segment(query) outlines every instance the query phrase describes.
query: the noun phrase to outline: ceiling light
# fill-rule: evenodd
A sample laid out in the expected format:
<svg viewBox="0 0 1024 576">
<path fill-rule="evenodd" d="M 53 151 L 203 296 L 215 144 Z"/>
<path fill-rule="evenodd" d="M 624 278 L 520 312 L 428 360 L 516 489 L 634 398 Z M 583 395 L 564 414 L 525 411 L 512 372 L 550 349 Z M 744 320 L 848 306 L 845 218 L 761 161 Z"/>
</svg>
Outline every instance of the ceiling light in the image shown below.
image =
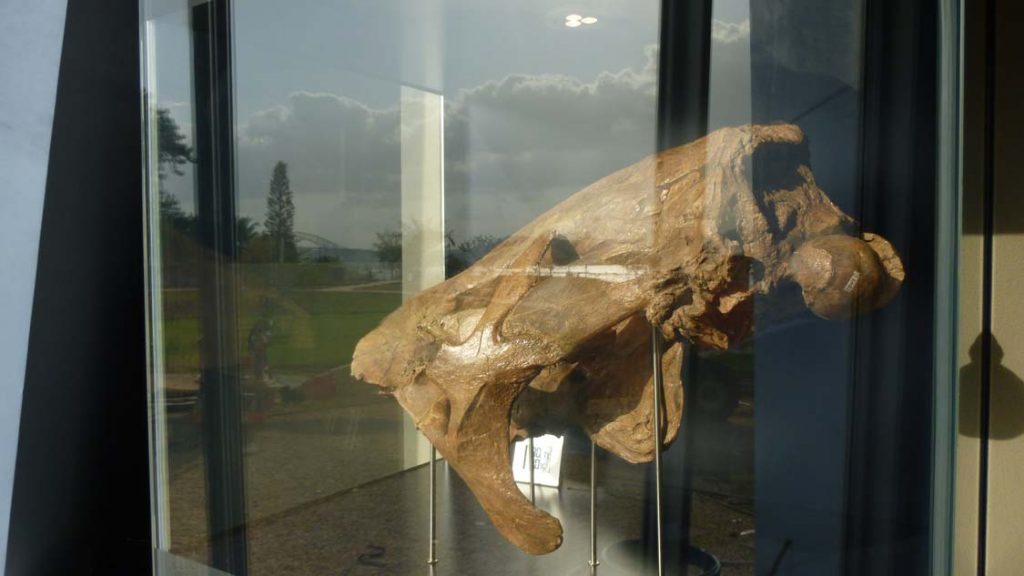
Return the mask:
<svg viewBox="0 0 1024 576">
<path fill-rule="evenodd" d="M 565 24 L 568 27 L 573 28 L 581 26 L 581 22 L 578 20 L 567 20 Z"/>
<path fill-rule="evenodd" d="M 589 16 L 581 19 L 582 24 L 593 24 L 597 22 L 598 21 L 596 17 Z"/>
</svg>

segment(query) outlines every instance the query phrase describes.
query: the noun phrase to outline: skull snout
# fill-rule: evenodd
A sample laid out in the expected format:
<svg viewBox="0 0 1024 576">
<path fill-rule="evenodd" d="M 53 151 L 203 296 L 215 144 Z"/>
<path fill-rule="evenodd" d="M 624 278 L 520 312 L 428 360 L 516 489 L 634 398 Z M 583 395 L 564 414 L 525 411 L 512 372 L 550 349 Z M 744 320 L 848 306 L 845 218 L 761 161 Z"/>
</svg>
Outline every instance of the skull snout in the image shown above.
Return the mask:
<svg viewBox="0 0 1024 576">
<path fill-rule="evenodd" d="M 848 318 L 858 313 L 871 311 L 885 305 L 898 291 L 904 277 L 902 262 L 889 242 L 877 234 L 864 233 L 861 238 L 840 234 L 824 235 L 804 242 L 788 261 L 788 276 L 800 286 L 805 305 L 821 318 L 835 320 Z"/>
</svg>

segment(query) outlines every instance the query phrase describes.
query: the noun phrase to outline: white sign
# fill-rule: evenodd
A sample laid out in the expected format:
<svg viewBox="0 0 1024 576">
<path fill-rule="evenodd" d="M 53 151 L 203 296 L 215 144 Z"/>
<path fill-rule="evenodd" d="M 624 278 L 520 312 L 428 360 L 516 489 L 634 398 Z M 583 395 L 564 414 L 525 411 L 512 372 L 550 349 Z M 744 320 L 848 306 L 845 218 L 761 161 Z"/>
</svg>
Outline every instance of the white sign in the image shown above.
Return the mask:
<svg viewBox="0 0 1024 576">
<path fill-rule="evenodd" d="M 563 436 L 545 435 L 534 439 L 534 484 L 558 488 L 560 483 L 560 472 L 562 451 L 564 440 Z M 520 440 L 515 443 L 512 467 L 514 481 L 527 484 L 530 480 L 529 453 L 528 440 Z"/>
</svg>

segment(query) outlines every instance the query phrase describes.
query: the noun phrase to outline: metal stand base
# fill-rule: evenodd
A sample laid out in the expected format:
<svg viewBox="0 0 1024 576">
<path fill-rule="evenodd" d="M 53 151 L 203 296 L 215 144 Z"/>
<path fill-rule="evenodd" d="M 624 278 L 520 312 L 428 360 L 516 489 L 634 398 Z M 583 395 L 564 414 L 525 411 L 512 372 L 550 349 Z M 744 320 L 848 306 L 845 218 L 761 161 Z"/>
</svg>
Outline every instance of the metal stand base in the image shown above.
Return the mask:
<svg viewBox="0 0 1024 576">
<path fill-rule="evenodd" d="M 595 574 L 600 563 L 597 559 L 597 528 L 596 505 L 596 446 L 592 440 L 590 454 L 590 521 L 591 543 L 591 556 L 588 564 L 591 568 L 591 574 Z"/>
<path fill-rule="evenodd" d="M 658 576 L 664 576 L 663 550 L 664 546 L 662 504 L 662 446 L 664 424 L 662 415 L 663 377 L 661 361 L 663 346 L 662 337 L 657 327 L 652 325 L 651 330 L 652 365 L 654 386 L 653 403 L 653 430 L 655 477 L 656 557 Z M 591 447 L 590 492 L 591 541 L 591 557 L 588 562 L 592 575 L 596 574 L 599 563 L 597 559 L 596 481 L 596 447 L 592 441 Z M 639 551 L 639 541 L 633 541 Z M 628 548 L 630 543 L 621 543 Z"/>
<path fill-rule="evenodd" d="M 535 472 L 534 445 L 534 439 L 532 436 L 528 438 L 528 455 L 529 477 L 530 499 L 531 503 L 536 503 Z"/>
<path fill-rule="evenodd" d="M 655 492 L 657 555 L 657 576 L 664 576 L 663 555 L 663 529 L 662 506 L 662 449 L 663 427 L 661 411 L 662 405 L 662 396 L 663 378 L 661 360 L 663 344 L 661 333 L 656 326 L 652 325 L 652 353 L 654 386 L 653 405 L 653 427 L 655 475 Z"/>
<path fill-rule="evenodd" d="M 428 532 L 429 542 L 429 552 L 427 564 L 433 566 L 437 564 L 438 560 L 436 554 L 436 463 L 437 459 L 436 448 L 431 446 L 428 466 L 429 470 L 429 528 Z"/>
</svg>

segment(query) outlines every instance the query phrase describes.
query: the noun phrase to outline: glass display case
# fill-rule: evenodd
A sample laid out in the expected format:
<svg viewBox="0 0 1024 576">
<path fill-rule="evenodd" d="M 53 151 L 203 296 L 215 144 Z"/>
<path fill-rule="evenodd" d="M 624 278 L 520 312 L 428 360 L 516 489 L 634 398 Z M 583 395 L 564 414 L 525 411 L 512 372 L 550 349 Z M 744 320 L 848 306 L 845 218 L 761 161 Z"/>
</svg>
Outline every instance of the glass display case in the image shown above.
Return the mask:
<svg viewBox="0 0 1024 576">
<path fill-rule="evenodd" d="M 320 0 L 142 0 L 153 521 L 159 573 L 335 574 L 940 574 L 948 562 L 953 394 L 956 108 L 954 3 L 911 0 L 664 1 Z"/>
</svg>

